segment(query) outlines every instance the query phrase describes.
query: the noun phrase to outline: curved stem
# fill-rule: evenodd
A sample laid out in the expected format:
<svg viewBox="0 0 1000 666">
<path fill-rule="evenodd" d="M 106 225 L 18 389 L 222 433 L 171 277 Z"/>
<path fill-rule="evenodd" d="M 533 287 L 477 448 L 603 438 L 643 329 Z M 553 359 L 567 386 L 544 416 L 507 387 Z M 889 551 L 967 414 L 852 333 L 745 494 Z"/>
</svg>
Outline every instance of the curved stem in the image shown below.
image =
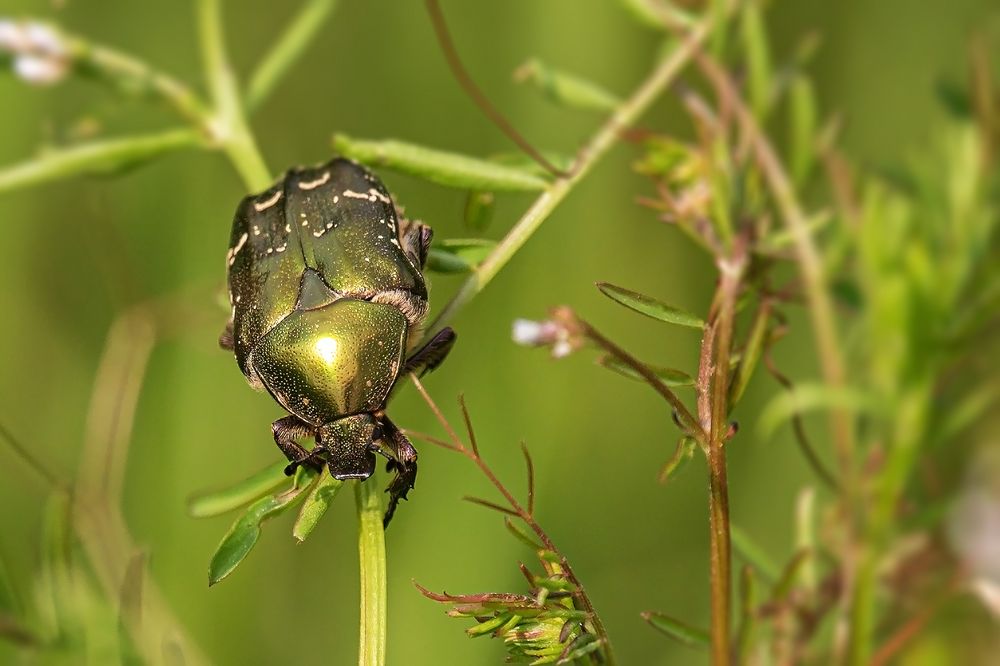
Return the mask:
<svg viewBox="0 0 1000 666">
<path fill-rule="evenodd" d="M 564 199 L 616 142 L 621 133 L 635 122 L 678 75 L 710 33 L 712 25 L 710 21 L 705 21 L 692 30 L 684 41 L 672 54 L 656 67 L 650 75 L 608 120 L 579 153 L 568 177 L 557 179 L 551 187 L 541 194 L 485 260 L 466 280 L 427 330 L 427 339 L 450 321 L 461 307 L 482 290 L 510 260 Z"/>
<path fill-rule="evenodd" d="M 359 549 L 361 584 L 360 611 L 359 666 L 382 666 L 385 662 L 387 592 L 386 585 L 386 559 L 383 521 L 383 509 L 376 480 L 374 476 L 367 481 L 355 483 L 355 491 L 359 523 Z"/>
</svg>

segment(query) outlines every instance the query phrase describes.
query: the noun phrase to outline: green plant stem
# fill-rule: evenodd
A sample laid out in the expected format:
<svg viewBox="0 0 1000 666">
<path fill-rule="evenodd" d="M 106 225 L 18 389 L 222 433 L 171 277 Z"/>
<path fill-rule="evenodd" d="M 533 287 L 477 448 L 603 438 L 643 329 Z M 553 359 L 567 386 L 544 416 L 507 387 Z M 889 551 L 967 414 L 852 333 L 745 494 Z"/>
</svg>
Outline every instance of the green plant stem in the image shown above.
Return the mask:
<svg viewBox="0 0 1000 666">
<path fill-rule="evenodd" d="M 359 523 L 359 550 L 361 583 L 360 608 L 359 666 L 382 666 L 385 662 L 387 592 L 386 585 L 386 558 L 383 523 L 383 509 L 376 481 L 374 476 L 367 481 L 354 483 Z"/>
<path fill-rule="evenodd" d="M 540 195 L 490 254 L 465 281 L 452 299 L 438 315 L 427 331 L 430 336 L 448 323 L 462 307 L 486 286 L 537 230 L 553 211 L 615 143 L 621 133 L 640 117 L 678 75 L 711 32 L 712 21 L 706 20 L 695 26 L 670 56 L 663 60 L 636 90 L 612 115 L 580 152 L 568 176 L 559 178 L 544 192 Z"/>
<path fill-rule="evenodd" d="M 68 36 L 69 48 L 79 67 L 101 77 L 124 89 L 150 93 L 163 100 L 183 118 L 193 125 L 206 130 L 210 112 L 203 101 L 185 83 L 153 67 L 135 56 L 74 36 Z"/>
<path fill-rule="evenodd" d="M 255 110 L 267 98 L 283 75 L 301 55 L 338 4 L 337 0 L 307 0 L 256 68 L 247 87 L 246 94 L 246 105 L 249 110 Z"/>
<path fill-rule="evenodd" d="M 226 52 L 219 0 L 198 0 L 198 25 L 206 78 L 215 110 L 215 115 L 211 122 L 212 138 L 228 156 L 250 191 L 262 191 L 271 184 L 272 179 L 247 122 L 235 77 Z"/>
</svg>

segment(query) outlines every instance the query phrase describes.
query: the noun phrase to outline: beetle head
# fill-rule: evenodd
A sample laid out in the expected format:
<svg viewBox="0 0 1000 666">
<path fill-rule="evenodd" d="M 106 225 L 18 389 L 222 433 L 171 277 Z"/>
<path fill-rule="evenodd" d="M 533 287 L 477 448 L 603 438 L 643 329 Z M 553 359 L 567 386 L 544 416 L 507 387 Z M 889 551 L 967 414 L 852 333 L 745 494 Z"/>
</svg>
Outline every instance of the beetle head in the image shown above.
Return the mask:
<svg viewBox="0 0 1000 666">
<path fill-rule="evenodd" d="M 338 479 L 366 479 L 375 471 L 375 458 L 374 451 L 377 447 L 377 442 L 382 439 L 382 429 L 372 414 L 363 413 L 349 416 L 325 424 L 319 428 L 317 438 L 318 444 L 328 451 L 327 461 L 331 475 Z"/>
</svg>

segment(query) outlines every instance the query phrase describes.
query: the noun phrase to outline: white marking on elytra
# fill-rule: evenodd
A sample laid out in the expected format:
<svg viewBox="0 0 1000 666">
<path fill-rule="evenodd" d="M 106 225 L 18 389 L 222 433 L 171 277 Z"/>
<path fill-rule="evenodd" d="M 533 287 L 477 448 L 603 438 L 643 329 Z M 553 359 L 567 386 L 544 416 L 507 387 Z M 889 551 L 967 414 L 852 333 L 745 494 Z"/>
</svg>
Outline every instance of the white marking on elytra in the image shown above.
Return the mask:
<svg viewBox="0 0 1000 666">
<path fill-rule="evenodd" d="M 325 233 L 326 229 L 321 229 L 318 231 L 313 232 L 313 236 L 317 238 L 321 237 L 324 233 Z"/>
<path fill-rule="evenodd" d="M 274 205 L 280 199 L 282 195 L 282 191 L 278 190 L 271 198 L 262 202 L 255 202 L 254 207 L 257 212 L 262 212 L 267 209 Z"/>
<path fill-rule="evenodd" d="M 276 248 L 276 252 L 279 253 L 284 252 L 287 247 L 287 243 L 286 243 Z"/>
<path fill-rule="evenodd" d="M 241 300 L 241 295 L 237 295 L 235 298 L 235 303 L 239 303 Z"/>
<path fill-rule="evenodd" d="M 286 224 L 285 227 L 285 232 L 288 233 L 291 231 L 290 224 Z"/>
<path fill-rule="evenodd" d="M 227 261 L 230 266 L 234 263 L 237 254 L 242 248 L 248 240 L 248 233 L 243 233 L 240 238 L 237 244 L 232 248 L 231 248 L 227 254 Z"/>
<path fill-rule="evenodd" d="M 345 197 L 372 201 L 376 200 L 372 197 L 370 197 L 368 193 L 363 193 L 355 192 L 351 190 L 344 190 L 342 193 Z"/>
<path fill-rule="evenodd" d="M 328 222 L 326 225 L 326 229 L 330 229 L 333 228 L 333 224 L 332 222 Z"/>
<path fill-rule="evenodd" d="M 378 234 L 377 239 L 381 240 L 385 238 L 383 237 L 385 236 L 379 235 Z"/>
<path fill-rule="evenodd" d="M 334 195 L 333 199 L 333 203 L 335 204 L 339 202 L 339 197 L 338 195 Z"/>
<path fill-rule="evenodd" d="M 318 180 L 307 182 L 300 182 L 298 185 L 300 189 L 305 190 L 311 190 L 324 184 L 329 181 L 330 177 L 330 172 L 326 171 Z"/>
<path fill-rule="evenodd" d="M 400 245 L 397 239 L 393 238 L 394 239 L 390 239 L 390 242 L 398 247 L 400 247 Z"/>
<path fill-rule="evenodd" d="M 364 257 L 365 262 L 369 262 L 370 264 L 370 258 L 366 256 L 367 257 Z"/>
<path fill-rule="evenodd" d="M 391 200 L 383 194 L 374 188 L 370 188 L 368 191 L 370 195 L 370 201 L 380 200 L 382 202 L 387 204 L 391 203 Z"/>
<path fill-rule="evenodd" d="M 302 226 L 305 227 L 306 227 L 309 225 L 309 221 L 306 219 L 305 218 L 302 222 Z M 304 218 L 304 215 L 303 216 Z"/>
</svg>

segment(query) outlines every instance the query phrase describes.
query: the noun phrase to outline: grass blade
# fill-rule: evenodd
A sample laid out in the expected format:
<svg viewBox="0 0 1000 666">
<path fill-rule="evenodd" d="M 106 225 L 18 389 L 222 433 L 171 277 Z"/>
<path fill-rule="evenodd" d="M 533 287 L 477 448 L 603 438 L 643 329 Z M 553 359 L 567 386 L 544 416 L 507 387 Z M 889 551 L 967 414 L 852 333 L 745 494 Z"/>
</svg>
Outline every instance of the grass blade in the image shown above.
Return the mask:
<svg viewBox="0 0 1000 666">
<path fill-rule="evenodd" d="M 705 630 L 695 627 L 662 613 L 648 611 L 641 614 L 642 618 L 655 628 L 680 643 L 689 647 L 700 648 L 707 648 L 709 644 L 709 634 Z"/>
<path fill-rule="evenodd" d="M 340 489 L 343 485 L 343 481 L 333 478 L 329 473 L 328 469 L 324 468 L 320 479 L 304 502 L 293 528 L 292 534 L 300 543 L 306 540 L 327 510 Z"/>
</svg>

